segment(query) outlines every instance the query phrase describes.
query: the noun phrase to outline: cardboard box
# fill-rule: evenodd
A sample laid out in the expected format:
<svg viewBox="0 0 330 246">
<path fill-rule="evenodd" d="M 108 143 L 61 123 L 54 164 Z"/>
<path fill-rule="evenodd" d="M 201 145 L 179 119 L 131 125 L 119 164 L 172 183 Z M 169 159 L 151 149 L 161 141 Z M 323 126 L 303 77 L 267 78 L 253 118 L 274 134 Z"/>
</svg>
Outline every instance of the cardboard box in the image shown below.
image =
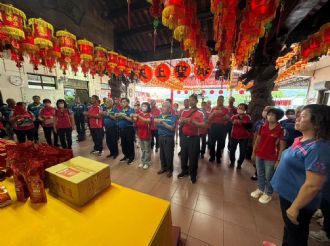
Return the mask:
<svg viewBox="0 0 330 246">
<path fill-rule="evenodd" d="M 70 202 L 76 205 L 81 206 L 85 204 L 99 193 L 109 186 L 111 184 L 110 175 L 110 166 L 96 161 L 81 157 L 75 157 L 70 160 L 46 169 L 47 175 L 47 181 L 49 185 L 50 192 L 61 197 Z"/>
</svg>

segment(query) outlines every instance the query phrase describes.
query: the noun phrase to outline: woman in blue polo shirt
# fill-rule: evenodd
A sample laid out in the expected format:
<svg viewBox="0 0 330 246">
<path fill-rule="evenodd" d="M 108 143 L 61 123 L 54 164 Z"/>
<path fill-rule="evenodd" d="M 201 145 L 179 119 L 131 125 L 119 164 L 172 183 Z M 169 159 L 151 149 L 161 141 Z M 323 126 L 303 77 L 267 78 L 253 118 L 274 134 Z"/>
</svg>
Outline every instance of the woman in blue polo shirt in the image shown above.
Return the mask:
<svg viewBox="0 0 330 246">
<path fill-rule="evenodd" d="M 329 196 L 330 182 L 328 181 L 330 170 L 330 160 L 329 156 L 330 150 L 330 131 L 329 127 L 330 123 L 330 107 L 325 105 L 319 105 L 314 104 L 305 106 L 301 114 L 296 120 L 295 129 L 302 133 L 302 137 L 296 138 L 292 146 L 283 152 L 280 163 L 274 175 L 271 183 L 275 191 L 279 193 L 282 215 L 285 225 L 284 229 L 283 246 L 307 246 L 308 242 L 309 226 L 311 218 L 314 213 L 320 204 L 321 196 Z"/>
</svg>

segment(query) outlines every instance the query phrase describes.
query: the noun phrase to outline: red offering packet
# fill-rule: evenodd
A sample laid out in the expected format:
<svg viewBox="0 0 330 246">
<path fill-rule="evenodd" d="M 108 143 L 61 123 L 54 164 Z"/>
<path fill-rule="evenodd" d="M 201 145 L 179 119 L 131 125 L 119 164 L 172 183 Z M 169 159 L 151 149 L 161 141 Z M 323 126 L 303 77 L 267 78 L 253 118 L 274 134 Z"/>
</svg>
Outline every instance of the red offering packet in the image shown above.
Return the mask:
<svg viewBox="0 0 330 246">
<path fill-rule="evenodd" d="M 23 176 L 24 175 L 18 174 L 17 175 L 14 171 L 14 179 L 15 189 L 16 193 L 17 201 L 25 202 L 28 198 L 29 196 L 29 192 L 28 187 Z"/>
<path fill-rule="evenodd" d="M 27 170 L 25 174 L 25 179 L 27 183 L 30 196 L 30 199 L 32 203 L 42 203 L 47 202 L 47 198 L 45 190 L 44 182 L 43 181 L 44 171 L 43 164 L 41 161 L 37 160 L 29 160 L 29 164 Z"/>
</svg>

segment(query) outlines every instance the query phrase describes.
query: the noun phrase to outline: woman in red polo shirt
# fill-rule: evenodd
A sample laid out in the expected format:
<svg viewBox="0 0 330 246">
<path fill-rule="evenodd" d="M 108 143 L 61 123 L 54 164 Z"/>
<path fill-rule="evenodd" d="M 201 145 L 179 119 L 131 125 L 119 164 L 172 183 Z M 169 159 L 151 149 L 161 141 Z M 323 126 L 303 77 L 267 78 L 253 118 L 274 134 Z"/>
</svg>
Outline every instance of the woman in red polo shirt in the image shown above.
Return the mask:
<svg viewBox="0 0 330 246">
<path fill-rule="evenodd" d="M 273 189 L 270 183 L 271 180 L 275 171 L 275 168 L 278 164 L 281 157 L 282 152 L 285 148 L 286 144 L 284 140 L 284 130 L 278 121 L 284 116 L 284 112 L 280 109 L 276 108 L 271 108 L 267 113 L 267 121 L 260 129 L 254 145 L 252 159 L 256 161 L 257 172 L 258 180 L 258 187 L 255 191 L 251 193 L 251 197 L 255 198 L 259 198 L 259 202 L 265 204 L 269 203 L 272 198 Z"/>
<path fill-rule="evenodd" d="M 151 109 L 150 104 L 146 102 L 144 102 L 141 106 L 141 111 L 140 111 L 136 114 L 133 115 L 133 119 L 135 123 L 137 130 L 137 135 L 140 140 L 140 145 L 142 154 L 141 155 L 141 162 L 139 165 L 140 168 L 143 167 L 143 169 L 148 169 L 150 165 L 151 157 L 151 131 L 150 127 L 151 121 L 151 113 L 150 115 Z"/>
<path fill-rule="evenodd" d="M 44 135 L 48 145 L 53 145 L 52 140 L 52 134 L 53 132 L 54 140 L 54 146 L 59 146 L 58 143 L 58 135 L 55 133 L 54 128 L 54 117 L 56 109 L 55 108 L 51 106 L 51 100 L 49 99 L 45 99 L 43 100 L 44 108 L 41 109 L 39 115 L 39 119 L 41 122 L 43 127 Z"/>
<path fill-rule="evenodd" d="M 26 137 L 29 141 L 33 141 L 34 131 L 34 123 L 33 123 L 35 119 L 32 113 L 26 110 L 26 104 L 23 102 L 18 102 L 11 116 L 10 117 L 10 121 L 11 123 L 14 127 L 15 132 L 17 136 L 17 139 L 19 143 L 23 143 L 26 141 Z"/>
<path fill-rule="evenodd" d="M 230 148 L 230 167 L 234 167 L 235 165 L 235 157 L 237 145 L 239 145 L 240 153 L 239 158 L 237 164 L 237 169 L 241 169 L 241 166 L 245 158 L 246 150 L 248 141 L 251 136 L 251 134 L 248 129 L 252 129 L 251 117 L 247 114 L 246 113 L 248 106 L 247 104 L 242 103 L 238 105 L 237 112 L 238 114 L 232 116 L 231 120 L 233 124 L 231 133 Z"/>
<path fill-rule="evenodd" d="M 65 148 L 71 149 L 72 145 L 72 130 L 74 129 L 75 125 L 73 114 L 68 108 L 67 104 L 63 99 L 59 99 L 56 104 L 57 106 L 54 119 L 54 130 L 59 136 L 62 148 L 67 149 Z"/>
</svg>

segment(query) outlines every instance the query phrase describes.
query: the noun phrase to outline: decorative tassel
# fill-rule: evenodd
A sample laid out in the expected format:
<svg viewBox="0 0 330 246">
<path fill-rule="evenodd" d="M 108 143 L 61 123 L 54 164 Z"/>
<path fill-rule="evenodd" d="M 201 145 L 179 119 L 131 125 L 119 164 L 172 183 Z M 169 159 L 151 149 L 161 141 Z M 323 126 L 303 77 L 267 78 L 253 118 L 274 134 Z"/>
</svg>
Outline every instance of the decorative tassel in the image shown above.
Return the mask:
<svg viewBox="0 0 330 246">
<path fill-rule="evenodd" d="M 154 52 L 155 54 L 156 48 L 156 44 L 157 30 L 158 29 L 154 28 L 154 33 L 153 37 L 154 41 L 153 39 Z"/>
</svg>

